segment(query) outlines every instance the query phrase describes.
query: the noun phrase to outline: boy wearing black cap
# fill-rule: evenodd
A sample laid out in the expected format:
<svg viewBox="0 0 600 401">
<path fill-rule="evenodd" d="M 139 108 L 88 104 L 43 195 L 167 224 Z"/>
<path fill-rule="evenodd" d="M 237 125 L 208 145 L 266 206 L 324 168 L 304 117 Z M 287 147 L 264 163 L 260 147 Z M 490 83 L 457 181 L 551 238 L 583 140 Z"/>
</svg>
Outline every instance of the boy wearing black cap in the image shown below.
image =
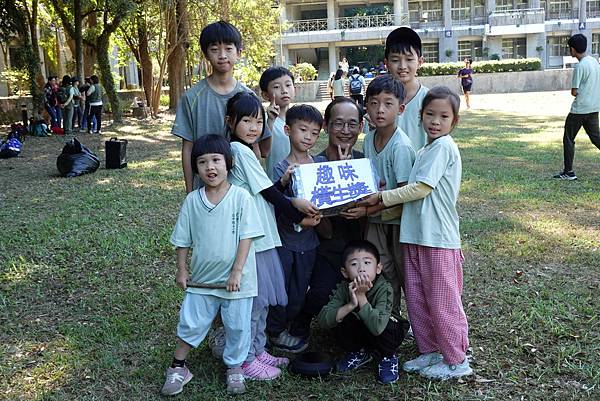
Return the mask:
<svg viewBox="0 0 600 401">
<path fill-rule="evenodd" d="M 577 178 L 573 170 L 573 162 L 575 147 L 575 138 L 582 125 L 593 144 L 600 150 L 600 130 L 599 126 L 600 96 L 600 66 L 594 58 L 586 54 L 587 44 L 587 38 L 582 34 L 574 34 L 568 41 L 569 48 L 571 56 L 577 58 L 579 62 L 575 65 L 572 80 L 571 93 L 575 98 L 565 122 L 563 139 L 564 161 L 564 170 L 557 174 L 553 178 L 565 180 L 576 180 Z"/>
<path fill-rule="evenodd" d="M 421 103 L 429 89 L 422 85 L 417 78 L 417 72 L 423 63 L 421 39 L 415 31 L 408 27 L 401 27 L 392 31 L 386 39 L 385 54 L 384 62 L 389 73 L 402 83 L 405 92 L 404 109 L 403 113 L 398 115 L 397 124 L 400 129 L 405 132 L 413 144 L 414 149 L 418 150 L 425 145 L 427 136 L 421 124 L 420 115 Z"/>
</svg>

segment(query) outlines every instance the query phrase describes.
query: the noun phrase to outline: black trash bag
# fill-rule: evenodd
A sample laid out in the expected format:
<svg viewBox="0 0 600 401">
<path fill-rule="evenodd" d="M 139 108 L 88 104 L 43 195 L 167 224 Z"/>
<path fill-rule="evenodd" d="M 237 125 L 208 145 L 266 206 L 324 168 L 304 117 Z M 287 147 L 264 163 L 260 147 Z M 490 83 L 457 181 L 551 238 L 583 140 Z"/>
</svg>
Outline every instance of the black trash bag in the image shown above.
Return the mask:
<svg viewBox="0 0 600 401">
<path fill-rule="evenodd" d="M 99 168 L 100 162 L 98 157 L 91 151 L 83 145 L 75 138 L 66 143 L 61 153 L 57 159 L 57 169 L 63 177 L 73 177 L 94 172 Z"/>
</svg>

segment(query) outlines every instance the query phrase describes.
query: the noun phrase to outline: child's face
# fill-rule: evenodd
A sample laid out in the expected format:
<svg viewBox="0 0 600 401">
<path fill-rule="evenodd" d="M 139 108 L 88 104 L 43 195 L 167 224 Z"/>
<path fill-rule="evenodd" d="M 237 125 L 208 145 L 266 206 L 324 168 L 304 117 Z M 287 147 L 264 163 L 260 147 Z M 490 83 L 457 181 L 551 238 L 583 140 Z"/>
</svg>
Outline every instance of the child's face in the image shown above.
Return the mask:
<svg viewBox="0 0 600 401">
<path fill-rule="evenodd" d="M 206 57 L 213 68 L 215 72 L 224 73 L 231 72 L 240 57 L 241 53 L 233 43 L 213 43 L 208 46 Z"/>
<path fill-rule="evenodd" d="M 434 99 L 423 109 L 422 120 L 423 126 L 427 134 L 429 144 L 435 140 L 450 133 L 458 120 L 458 116 L 455 116 L 449 99 Z"/>
<path fill-rule="evenodd" d="M 263 126 L 264 122 L 262 115 L 257 117 L 251 116 L 244 116 L 236 123 L 234 135 L 242 141 L 248 144 L 252 144 L 256 142 L 260 136 L 263 130 Z M 230 127 L 233 129 L 235 127 Z"/>
<path fill-rule="evenodd" d="M 295 89 L 294 84 L 292 78 L 287 75 L 285 75 L 269 82 L 267 86 L 267 91 L 262 93 L 264 98 L 280 107 L 288 107 L 295 94 Z"/>
<path fill-rule="evenodd" d="M 329 146 L 340 147 L 343 149 L 352 148 L 356 142 L 359 134 L 363 128 L 363 122 L 359 120 L 359 114 L 357 108 L 352 104 L 345 102 L 334 106 L 331 111 L 331 115 L 326 127 L 329 138 Z"/>
<path fill-rule="evenodd" d="M 306 152 L 314 146 L 319 136 L 321 128 L 317 123 L 300 120 L 296 120 L 292 125 L 284 127 L 286 133 L 289 137 L 291 146 L 294 150 L 301 152 Z"/>
<path fill-rule="evenodd" d="M 376 95 L 370 96 L 367 100 L 367 112 L 371 121 L 377 129 L 388 127 L 391 125 L 395 125 L 397 116 L 402 113 L 404 106 L 400 102 L 400 101 L 394 94 L 383 91 Z"/>
<path fill-rule="evenodd" d="M 385 61 L 386 68 L 392 76 L 404 84 L 408 83 L 415 79 L 418 70 L 424 61 L 423 57 L 419 57 L 414 49 L 411 48 L 411 52 L 407 54 L 393 52 L 389 54 Z"/>
<path fill-rule="evenodd" d="M 354 280 L 357 276 L 365 276 L 372 282 L 374 281 L 377 275 L 381 273 L 382 269 L 381 263 L 377 263 L 375 256 L 367 251 L 361 250 L 357 250 L 349 255 L 341 271 L 343 276 L 350 281 Z"/>
<path fill-rule="evenodd" d="M 228 173 L 227 171 L 225 158 L 222 154 L 216 153 L 209 153 L 199 156 L 196 160 L 196 165 L 198 172 L 200 178 L 207 187 L 214 188 L 221 186 L 226 181 Z"/>
</svg>

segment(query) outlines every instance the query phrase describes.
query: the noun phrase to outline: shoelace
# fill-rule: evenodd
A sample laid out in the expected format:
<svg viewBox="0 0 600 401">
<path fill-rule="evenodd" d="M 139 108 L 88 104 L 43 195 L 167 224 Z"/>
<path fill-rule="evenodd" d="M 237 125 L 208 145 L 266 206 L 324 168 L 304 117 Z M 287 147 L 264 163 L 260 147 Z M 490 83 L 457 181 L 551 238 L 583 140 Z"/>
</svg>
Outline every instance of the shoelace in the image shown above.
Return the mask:
<svg viewBox="0 0 600 401">
<path fill-rule="evenodd" d="M 174 383 L 176 381 L 183 381 L 184 377 L 180 374 L 176 372 L 169 374 L 167 378 L 170 382 L 170 383 Z"/>
</svg>

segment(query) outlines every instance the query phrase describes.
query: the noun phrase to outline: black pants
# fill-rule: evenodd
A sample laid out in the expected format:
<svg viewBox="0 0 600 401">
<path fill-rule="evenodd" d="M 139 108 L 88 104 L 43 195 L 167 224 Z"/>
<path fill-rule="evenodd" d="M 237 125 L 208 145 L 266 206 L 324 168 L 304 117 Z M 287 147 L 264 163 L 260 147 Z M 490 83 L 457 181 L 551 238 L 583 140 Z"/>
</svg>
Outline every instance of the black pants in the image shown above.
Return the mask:
<svg viewBox="0 0 600 401">
<path fill-rule="evenodd" d="M 393 355 L 401 344 L 408 328 L 408 322 L 401 318 L 396 322 L 390 318 L 387 326 L 383 332 L 377 336 L 373 335 L 368 329 L 363 322 L 350 312 L 339 325 L 334 328 L 334 334 L 339 345 L 347 352 L 356 352 L 362 349 L 376 352 L 381 357 L 389 357 Z"/>
<path fill-rule="evenodd" d="M 363 102 L 363 95 L 361 94 L 352 94 L 351 96 L 354 101 L 362 108 L 364 107 Z"/>
<path fill-rule="evenodd" d="M 90 132 L 92 128 L 92 122 L 94 117 L 96 117 L 97 125 L 97 129 L 96 127 L 97 132 L 101 132 L 101 123 L 102 109 L 102 105 L 98 105 L 100 106 L 90 106 L 90 110 L 88 115 L 87 116 L 87 127 L 88 132 Z"/>
<path fill-rule="evenodd" d="M 575 148 L 575 138 L 582 126 L 593 144 L 600 150 L 600 133 L 598 112 L 594 113 L 582 114 L 577 114 L 569 113 L 565 121 L 563 141 L 564 159 L 564 171 L 568 172 L 573 170 L 573 163 Z"/>
<path fill-rule="evenodd" d="M 267 330 L 270 335 L 277 336 L 289 326 L 303 309 L 308 288 L 310 283 L 316 256 L 316 249 L 303 252 L 298 252 L 292 251 L 284 247 L 278 247 L 277 249 L 282 265 L 284 271 L 285 285 L 288 298 L 288 303 L 286 307 L 278 306 L 270 306 L 267 320 Z"/>
<path fill-rule="evenodd" d="M 342 281 L 343 277 L 339 267 L 331 265 L 325 257 L 317 255 L 316 260 L 310 281 L 310 287 L 305 297 L 304 305 L 302 309 L 291 325 L 290 334 L 301 337 L 308 337 L 310 333 L 310 325 L 312 320 L 328 302 L 331 295 L 338 283 Z"/>
</svg>

